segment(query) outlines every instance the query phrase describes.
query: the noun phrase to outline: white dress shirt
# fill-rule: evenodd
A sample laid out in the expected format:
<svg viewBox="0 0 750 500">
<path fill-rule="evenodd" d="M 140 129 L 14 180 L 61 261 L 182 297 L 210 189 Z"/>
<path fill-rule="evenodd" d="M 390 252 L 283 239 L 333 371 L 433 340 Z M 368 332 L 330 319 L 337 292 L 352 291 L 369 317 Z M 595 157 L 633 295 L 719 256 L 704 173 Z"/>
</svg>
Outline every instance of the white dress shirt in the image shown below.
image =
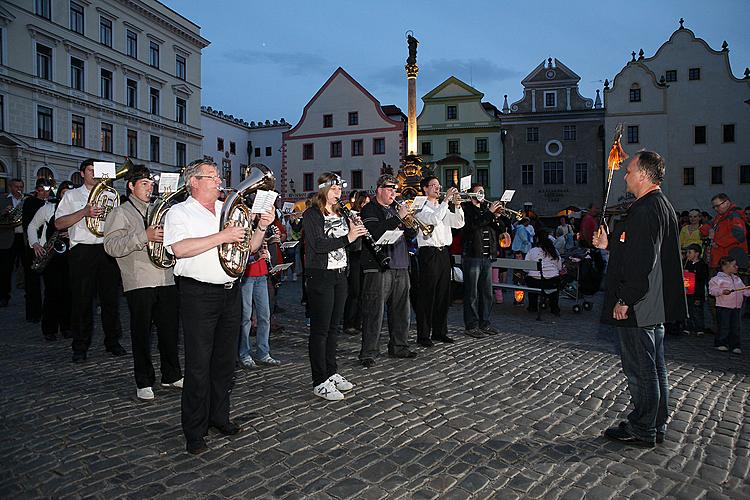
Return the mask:
<svg viewBox="0 0 750 500">
<path fill-rule="evenodd" d="M 419 220 L 429 225 L 433 225 L 434 229 L 430 236 L 425 236 L 421 231 L 417 233 L 417 239 L 418 247 L 446 247 L 451 245 L 452 241 L 452 237 L 451 228 L 462 228 L 464 225 L 464 212 L 460 205 L 457 206 L 455 212 L 450 212 L 447 200 L 439 204 L 428 200 L 420 211 L 416 216 Z"/>
<path fill-rule="evenodd" d="M 31 221 L 27 229 L 27 236 L 29 247 L 33 248 L 34 244 L 38 243 L 43 247 L 46 243 L 46 237 L 47 225 L 49 221 L 55 213 L 56 205 L 53 203 L 47 201 L 42 207 L 38 209 Z M 40 237 L 36 236 L 40 228 L 42 228 L 41 235 Z"/>
<path fill-rule="evenodd" d="M 58 204 L 56 220 L 85 208 L 88 201 L 90 191 L 85 184 L 77 188 L 68 190 Z M 71 250 L 77 244 L 103 244 L 103 237 L 97 237 L 89 231 L 86 225 L 86 217 L 82 217 L 80 221 L 68 228 L 68 232 Z"/>
<path fill-rule="evenodd" d="M 223 202 L 216 200 L 213 214 L 190 195 L 186 200 L 171 207 L 167 213 L 164 223 L 164 246 L 171 252 L 171 245 L 186 239 L 204 237 L 217 233 L 220 228 L 220 216 Z M 218 251 L 215 247 L 193 257 L 177 258 L 173 275 L 191 278 L 205 283 L 222 284 L 233 282 L 234 278 L 226 274 L 220 264 Z"/>
</svg>

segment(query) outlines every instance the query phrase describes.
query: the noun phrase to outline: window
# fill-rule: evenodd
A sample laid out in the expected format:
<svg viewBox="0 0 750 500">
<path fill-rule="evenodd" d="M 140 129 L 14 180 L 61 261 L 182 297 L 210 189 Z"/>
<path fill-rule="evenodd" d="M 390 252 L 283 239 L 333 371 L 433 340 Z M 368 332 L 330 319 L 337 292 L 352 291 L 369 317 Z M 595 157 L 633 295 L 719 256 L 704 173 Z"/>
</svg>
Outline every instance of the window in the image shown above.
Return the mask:
<svg viewBox="0 0 750 500">
<path fill-rule="evenodd" d="M 230 154 L 236 154 L 236 144 L 234 141 L 230 141 Z"/>
<path fill-rule="evenodd" d="M 52 48 L 37 43 L 36 48 L 36 69 L 37 71 L 36 76 L 46 80 L 52 80 Z"/>
<path fill-rule="evenodd" d="M 543 184 L 563 184 L 564 181 L 563 176 L 563 161 L 552 161 L 548 162 L 543 162 Z"/>
<path fill-rule="evenodd" d="M 488 151 L 488 139 L 486 138 L 477 138 L 476 141 L 476 153 L 487 153 Z"/>
<path fill-rule="evenodd" d="M 159 162 L 160 152 L 160 137 L 152 135 L 150 137 L 150 162 Z"/>
<path fill-rule="evenodd" d="M 358 112 L 349 112 L 348 115 L 348 124 L 349 126 L 353 126 L 358 125 Z"/>
<path fill-rule="evenodd" d="M 71 67 L 71 80 L 70 84 L 73 89 L 80 91 L 84 91 L 84 61 L 76 58 L 71 57 L 70 63 Z"/>
<path fill-rule="evenodd" d="M 268 157 L 272 156 L 272 147 L 269 146 L 265 148 L 265 156 Z"/>
<path fill-rule="evenodd" d="M 52 108 L 42 106 L 38 106 L 37 111 L 37 118 L 38 132 L 37 137 L 40 139 L 51 141 L 53 140 L 53 133 L 52 124 L 53 112 Z"/>
<path fill-rule="evenodd" d="M 460 141 L 458 140 L 448 140 L 447 142 L 447 146 L 448 154 L 460 154 Z"/>
<path fill-rule="evenodd" d="M 83 7 L 79 4 L 75 2 L 71 1 L 70 4 L 70 28 L 71 30 L 80 34 L 84 34 L 84 11 Z"/>
<path fill-rule="evenodd" d="M 446 189 L 452 187 L 458 187 L 460 180 L 460 173 L 459 169 L 453 168 L 447 168 L 444 173 L 444 186 Z"/>
<path fill-rule="evenodd" d="M 557 106 L 556 101 L 557 94 L 556 91 L 545 91 L 544 94 L 544 107 L 547 108 L 553 108 Z"/>
<path fill-rule="evenodd" d="M 677 71 L 675 70 L 667 70 L 665 73 L 665 78 L 666 82 L 673 82 L 677 81 Z"/>
<path fill-rule="evenodd" d="M 489 188 L 489 169 L 483 168 L 479 168 L 476 172 L 476 182 L 482 185 L 487 191 Z"/>
<path fill-rule="evenodd" d="M 570 141 L 575 141 L 577 138 L 577 130 L 575 125 L 570 125 L 568 126 L 564 126 L 563 135 L 563 140 Z"/>
<path fill-rule="evenodd" d="M 100 93 L 101 97 L 105 99 L 112 100 L 112 72 L 101 68 L 100 87 Z"/>
<path fill-rule="evenodd" d="M 351 173 L 352 189 L 363 189 L 363 170 L 352 170 Z"/>
<path fill-rule="evenodd" d="M 374 155 L 385 154 L 385 138 L 374 138 L 373 141 L 373 153 Z"/>
<path fill-rule="evenodd" d="M 526 132 L 527 130 L 527 142 L 530 143 L 538 142 L 539 140 L 539 128 L 537 127 L 527 127 Z"/>
<path fill-rule="evenodd" d="M 639 126 L 628 126 L 627 129 L 627 140 L 628 144 L 639 143 Z"/>
<path fill-rule="evenodd" d="M 695 174 L 694 176 L 695 171 L 694 167 L 684 167 L 683 170 L 683 185 L 695 185 Z"/>
<path fill-rule="evenodd" d="M 313 173 L 304 173 L 303 176 L 303 190 L 306 191 L 313 191 Z"/>
<path fill-rule="evenodd" d="M 303 160 L 310 160 L 314 159 L 314 145 L 312 144 L 303 144 L 303 155 L 302 153 Z M 260 156 L 260 152 L 259 148 L 257 148 L 257 153 L 259 153 L 255 156 Z"/>
<path fill-rule="evenodd" d="M 112 153 L 113 143 L 112 145 L 113 128 L 112 124 L 102 122 L 101 127 L 101 151 L 103 152 Z"/>
<path fill-rule="evenodd" d="M 0 94 L 0 130 L 4 130 L 4 96 Z"/>
<path fill-rule="evenodd" d="M 128 129 L 127 132 L 127 156 L 130 158 L 138 158 L 138 132 L 134 130 Z"/>
<path fill-rule="evenodd" d="M 126 106 L 133 108 L 137 108 L 137 81 L 129 79 L 126 79 Z"/>
<path fill-rule="evenodd" d="M 431 155 L 432 153 L 431 146 L 431 142 L 422 142 L 421 145 L 421 151 L 422 155 Z"/>
<path fill-rule="evenodd" d="M 178 142 L 176 142 L 176 167 L 183 167 L 187 164 L 186 159 L 187 158 L 186 151 L 186 144 Z"/>
<path fill-rule="evenodd" d="M 175 76 L 180 79 L 186 80 L 186 58 L 180 55 L 176 55 L 176 63 Z"/>
<path fill-rule="evenodd" d="M 522 185 L 534 185 L 534 164 L 522 164 L 521 167 Z"/>
<path fill-rule="evenodd" d="M 352 140 L 351 143 L 351 156 L 362 156 L 363 154 L 363 142 L 362 138 L 357 140 Z"/>
<path fill-rule="evenodd" d="M 186 122 L 186 101 L 180 98 L 176 98 L 175 102 L 176 112 L 175 116 L 178 123 L 185 124 Z M 234 143 L 230 143 L 230 147 L 234 146 Z M 234 153 L 234 151 L 231 152 Z"/>
<path fill-rule="evenodd" d="M 740 183 L 743 184 L 750 184 L 750 165 L 740 165 Z"/>
<path fill-rule="evenodd" d="M 100 43 L 112 48 L 112 21 L 109 19 L 100 16 Z"/>
<path fill-rule="evenodd" d="M 51 0 L 35 0 L 35 11 L 36 15 L 43 17 L 49 20 L 51 19 Z"/>
<path fill-rule="evenodd" d="M 72 115 L 71 126 L 71 145 L 79 147 L 85 147 L 85 118 L 81 116 L 76 115 Z"/>
<path fill-rule="evenodd" d="M 330 157 L 333 158 L 340 158 L 342 155 L 342 145 L 341 141 L 334 141 L 330 143 Z"/>
<path fill-rule="evenodd" d="M 42 167 L 40 168 L 39 168 L 36 174 L 36 179 L 43 178 L 54 182 L 54 174 L 51 169 L 50 169 L 46 167 Z"/>
<path fill-rule="evenodd" d="M 706 144 L 706 126 L 694 126 L 694 144 Z"/>
<path fill-rule="evenodd" d="M 158 68 L 159 66 L 159 45 L 151 40 L 149 51 L 149 62 L 150 66 Z"/>
<path fill-rule="evenodd" d="M 160 93 L 159 89 L 154 88 L 150 88 L 149 94 L 150 100 L 149 98 L 150 104 L 150 113 L 155 115 L 159 115 L 159 101 Z"/>
<path fill-rule="evenodd" d="M 256 147 L 255 149 L 254 147 L 254 156 L 256 157 L 260 157 L 261 155 L 261 149 L 260 147 Z"/>
<path fill-rule="evenodd" d="M 723 143 L 731 143 L 735 142 L 735 124 L 723 124 Z"/>
<path fill-rule="evenodd" d="M 690 80 L 700 80 L 700 68 L 691 68 L 689 69 L 688 78 Z"/>
<path fill-rule="evenodd" d="M 137 59 L 137 33 L 127 29 L 126 34 L 126 46 L 127 54 L 129 57 Z"/>
<path fill-rule="evenodd" d="M 331 114 L 327 114 L 323 115 L 323 127 L 325 128 L 329 128 L 333 127 L 333 115 Z"/>
<path fill-rule="evenodd" d="M 220 151 L 224 151 L 224 139 L 222 138 L 217 138 L 217 150 Z"/>
<path fill-rule="evenodd" d="M 641 89 L 636 87 L 637 88 L 631 88 L 629 92 L 629 102 L 641 102 Z"/>
<path fill-rule="evenodd" d="M 455 105 L 449 105 L 447 106 L 446 107 L 446 119 L 449 120 L 454 120 L 458 119 L 458 113 L 457 106 Z"/>
<path fill-rule="evenodd" d="M 588 172 L 587 163 L 575 163 L 575 183 L 579 185 L 587 184 Z"/>
<path fill-rule="evenodd" d="M 70 180 L 73 182 L 74 186 L 79 187 L 83 184 L 83 178 L 79 171 L 76 171 L 72 174 L 71 175 Z"/>
<path fill-rule="evenodd" d="M 723 166 L 711 166 L 711 184 L 723 184 Z"/>
</svg>

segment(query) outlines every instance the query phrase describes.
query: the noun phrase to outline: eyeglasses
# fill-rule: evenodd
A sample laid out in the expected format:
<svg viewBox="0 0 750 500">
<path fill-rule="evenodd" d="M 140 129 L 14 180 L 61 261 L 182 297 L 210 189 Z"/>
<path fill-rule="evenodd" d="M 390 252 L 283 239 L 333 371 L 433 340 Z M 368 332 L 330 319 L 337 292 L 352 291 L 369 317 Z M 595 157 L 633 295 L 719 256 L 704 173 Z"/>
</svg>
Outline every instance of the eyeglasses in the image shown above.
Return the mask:
<svg viewBox="0 0 750 500">
<path fill-rule="evenodd" d="M 223 179 L 221 176 L 215 175 L 196 175 L 195 177 L 200 179 L 207 178 L 214 180 L 212 181 L 217 181 L 217 180 L 222 183 Z"/>
<path fill-rule="evenodd" d="M 716 205 L 712 205 L 714 209 L 717 209 L 729 200 L 725 200 Z"/>
<path fill-rule="evenodd" d="M 381 186 L 383 189 L 397 189 L 397 186 L 392 184 L 389 184 Z"/>
</svg>

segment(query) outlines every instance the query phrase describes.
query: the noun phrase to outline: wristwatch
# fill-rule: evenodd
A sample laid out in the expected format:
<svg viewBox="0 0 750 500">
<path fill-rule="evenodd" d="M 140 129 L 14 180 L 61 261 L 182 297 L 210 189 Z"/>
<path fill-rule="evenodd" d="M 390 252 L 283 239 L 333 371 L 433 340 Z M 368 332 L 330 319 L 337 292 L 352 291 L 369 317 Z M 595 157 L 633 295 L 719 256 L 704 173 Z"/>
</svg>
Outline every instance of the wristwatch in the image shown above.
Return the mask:
<svg viewBox="0 0 750 500">
<path fill-rule="evenodd" d="M 620 306 L 625 306 L 627 305 L 624 301 L 623 299 L 618 299 L 616 304 Z"/>
</svg>

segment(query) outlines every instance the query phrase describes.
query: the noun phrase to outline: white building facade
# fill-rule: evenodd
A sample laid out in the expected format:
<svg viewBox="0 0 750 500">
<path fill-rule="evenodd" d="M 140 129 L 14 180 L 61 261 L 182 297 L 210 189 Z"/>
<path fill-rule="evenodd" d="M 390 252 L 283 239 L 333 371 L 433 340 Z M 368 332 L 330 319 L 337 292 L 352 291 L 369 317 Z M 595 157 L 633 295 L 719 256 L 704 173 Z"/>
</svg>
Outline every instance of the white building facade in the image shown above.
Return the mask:
<svg viewBox="0 0 750 500">
<path fill-rule="evenodd" d="M 191 159 L 202 155 L 201 118 L 201 51 L 210 43 L 200 35 L 200 27 L 155 0 L 77 0 L 63 1 L 41 0 L 11 0 L 0 3 L 0 118 L 0 178 L 21 177 L 29 187 L 39 177 L 53 177 L 57 182 L 68 179 L 80 182 L 78 166 L 85 157 L 121 164 L 127 156 L 155 171 L 174 171 Z"/>
<path fill-rule="evenodd" d="M 503 153 L 502 148 L 500 114 L 494 105 L 482 102 L 484 94 L 454 77 L 450 77 L 423 97 L 424 106 L 417 119 L 419 152 L 423 162 L 430 167 L 445 189 L 454 185 L 458 188 L 460 178 L 467 175 L 472 175 L 472 182 L 478 182 L 484 186 L 487 197 L 499 198 L 503 191 Z"/>
<path fill-rule="evenodd" d="M 249 122 L 204 105 L 201 109 L 201 125 L 203 136 L 203 156 L 215 162 L 219 167 L 227 187 L 235 187 L 244 178 L 246 167 L 252 164 L 262 164 L 272 170 L 277 180 L 277 190 L 281 173 L 282 143 L 282 134 L 291 127 L 284 119 L 261 122 Z"/>
<path fill-rule="evenodd" d="M 630 156 L 641 149 L 653 150 L 664 156 L 668 168 L 662 187 L 677 211 L 699 208 L 713 213 L 710 200 L 713 195 L 723 192 L 743 207 L 750 202 L 750 72 L 746 68 L 744 78 L 735 77 L 730 67 L 727 44 L 718 52 L 682 25 L 682 19 L 679 27 L 651 58 L 632 53 L 632 59 L 614 78 L 611 88 L 605 85 L 605 138 L 609 143 L 617 125 L 622 123 L 624 128 L 622 144 Z M 611 200 L 626 200 L 623 173 L 618 172 L 613 182 Z"/>
<path fill-rule="evenodd" d="M 299 123 L 284 135 L 284 154 L 280 189 L 287 199 L 299 199 L 310 193 L 318 190 L 317 179 L 322 173 L 330 171 L 340 173 L 348 183 L 346 191 L 364 189 L 374 191 L 377 180 L 384 166 L 390 166 L 395 175 L 400 167 L 406 143 L 405 116 L 393 106 L 381 106 L 378 100 L 343 69 L 338 68 L 305 107 Z"/>
</svg>

